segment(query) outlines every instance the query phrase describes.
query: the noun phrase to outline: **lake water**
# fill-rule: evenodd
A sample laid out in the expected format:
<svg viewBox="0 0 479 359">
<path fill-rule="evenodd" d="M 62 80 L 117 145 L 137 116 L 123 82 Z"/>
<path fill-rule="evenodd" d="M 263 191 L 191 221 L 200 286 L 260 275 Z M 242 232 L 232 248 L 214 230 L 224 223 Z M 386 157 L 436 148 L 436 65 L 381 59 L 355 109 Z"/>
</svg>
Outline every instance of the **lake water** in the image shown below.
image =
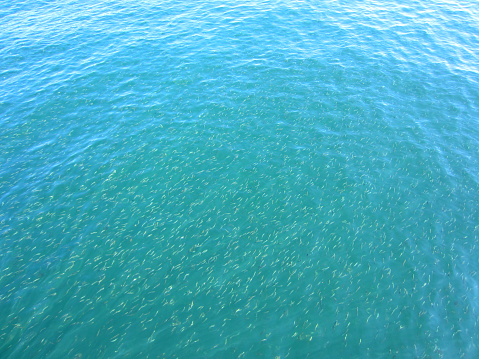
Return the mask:
<svg viewBox="0 0 479 359">
<path fill-rule="evenodd" d="M 32 0 L 0 1 L 0 358 L 479 358 L 479 4 L 475 1 L 280 1 Z"/>
</svg>

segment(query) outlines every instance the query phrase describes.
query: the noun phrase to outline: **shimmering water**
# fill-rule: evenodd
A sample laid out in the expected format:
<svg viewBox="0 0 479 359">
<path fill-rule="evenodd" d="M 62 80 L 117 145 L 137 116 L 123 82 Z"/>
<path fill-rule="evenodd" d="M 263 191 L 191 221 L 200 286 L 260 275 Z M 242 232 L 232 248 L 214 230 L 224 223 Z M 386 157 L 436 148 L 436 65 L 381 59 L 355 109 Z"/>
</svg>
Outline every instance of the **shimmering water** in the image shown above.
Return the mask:
<svg viewBox="0 0 479 359">
<path fill-rule="evenodd" d="M 1 0 L 0 9 L 0 358 L 478 358 L 479 349 L 479 4 L 475 1 L 231 1 Z"/>
</svg>

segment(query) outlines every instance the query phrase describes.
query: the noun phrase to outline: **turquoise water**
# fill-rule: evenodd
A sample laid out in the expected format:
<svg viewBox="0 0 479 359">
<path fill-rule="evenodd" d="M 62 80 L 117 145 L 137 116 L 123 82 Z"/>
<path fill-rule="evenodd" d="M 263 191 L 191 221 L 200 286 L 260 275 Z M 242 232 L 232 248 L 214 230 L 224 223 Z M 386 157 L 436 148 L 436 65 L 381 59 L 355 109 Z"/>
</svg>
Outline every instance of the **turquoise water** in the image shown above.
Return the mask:
<svg viewBox="0 0 479 359">
<path fill-rule="evenodd" d="M 478 358 L 479 352 L 479 7 L 476 1 L 153 1 L 1 0 L 0 9 L 0 358 Z"/>
</svg>

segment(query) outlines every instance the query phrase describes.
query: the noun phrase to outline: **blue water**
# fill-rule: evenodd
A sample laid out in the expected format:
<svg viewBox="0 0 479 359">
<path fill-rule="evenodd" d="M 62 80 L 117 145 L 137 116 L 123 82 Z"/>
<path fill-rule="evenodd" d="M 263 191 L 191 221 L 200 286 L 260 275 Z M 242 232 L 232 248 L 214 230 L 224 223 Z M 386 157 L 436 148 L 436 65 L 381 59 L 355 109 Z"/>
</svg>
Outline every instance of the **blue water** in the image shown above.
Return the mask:
<svg viewBox="0 0 479 359">
<path fill-rule="evenodd" d="M 232 1 L 0 0 L 0 358 L 479 358 L 479 4 L 475 1 Z"/>
</svg>

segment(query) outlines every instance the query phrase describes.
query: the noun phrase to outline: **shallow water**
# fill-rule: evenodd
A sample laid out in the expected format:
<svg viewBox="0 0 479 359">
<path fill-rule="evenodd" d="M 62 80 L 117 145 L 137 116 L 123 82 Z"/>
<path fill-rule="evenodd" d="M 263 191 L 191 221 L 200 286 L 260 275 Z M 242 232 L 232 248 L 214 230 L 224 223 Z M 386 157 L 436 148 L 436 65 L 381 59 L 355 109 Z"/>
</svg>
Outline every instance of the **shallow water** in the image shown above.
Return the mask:
<svg viewBox="0 0 479 359">
<path fill-rule="evenodd" d="M 309 358 L 478 358 L 479 256 L 479 7 L 472 1 L 461 2 L 285 1 L 42 1 L 0 2 L 0 358 L 159 358 Z"/>
</svg>

